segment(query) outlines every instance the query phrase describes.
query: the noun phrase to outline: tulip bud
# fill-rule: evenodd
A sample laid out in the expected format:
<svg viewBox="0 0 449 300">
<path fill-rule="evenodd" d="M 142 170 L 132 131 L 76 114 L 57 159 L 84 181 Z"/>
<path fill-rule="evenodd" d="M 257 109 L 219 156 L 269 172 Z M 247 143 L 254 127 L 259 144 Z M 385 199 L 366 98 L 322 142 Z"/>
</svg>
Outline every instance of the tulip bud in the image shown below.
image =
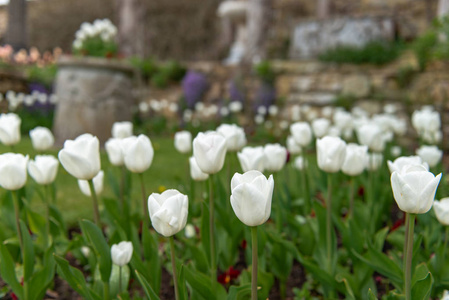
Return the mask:
<svg viewBox="0 0 449 300">
<path fill-rule="evenodd" d="M 101 168 L 99 148 L 99 142 L 98 138 L 93 136 L 90 134 L 84 134 L 73 140 L 66 140 L 63 148 L 59 153 L 58 157 L 62 165 L 67 172 L 78 179 L 85 180 L 93 179 L 97 175 Z"/>
<path fill-rule="evenodd" d="M 387 164 L 391 174 L 395 171 L 401 173 L 404 167 L 410 165 L 420 165 L 424 166 L 429 171 L 429 167 L 427 163 L 423 162 L 423 160 L 418 156 L 410 156 L 406 157 L 405 156 L 397 158 L 393 161 L 395 162 L 388 161 Z"/>
<path fill-rule="evenodd" d="M 125 241 L 123 241 L 118 244 L 113 244 L 111 247 L 111 258 L 113 263 L 121 267 L 126 265 L 130 262 L 133 252 L 133 246 L 131 242 Z"/>
<path fill-rule="evenodd" d="M 304 170 L 307 166 L 307 161 L 304 160 L 303 157 L 299 156 L 295 158 L 294 165 L 297 170 Z"/>
<path fill-rule="evenodd" d="M 209 178 L 209 175 L 203 172 L 202 171 L 199 167 L 197 163 L 195 158 L 193 156 L 189 158 L 190 172 L 191 178 L 196 181 L 203 181 Z"/>
<path fill-rule="evenodd" d="M 395 158 L 399 157 L 401 154 L 402 150 L 400 146 L 393 146 L 392 148 L 391 146 L 390 154 Z"/>
<path fill-rule="evenodd" d="M 166 237 L 172 236 L 182 230 L 186 226 L 188 211 L 188 197 L 176 190 L 171 189 L 165 191 L 161 194 L 154 193 L 149 196 L 148 201 L 149 214 L 153 226 L 156 231 Z"/>
<path fill-rule="evenodd" d="M 266 222 L 270 216 L 271 212 L 271 207 L 274 184 L 273 176 L 272 175 L 267 179 L 261 172 L 254 170 L 241 174 L 235 173 L 231 181 L 231 198 L 230 196 L 231 205 L 236 215 L 241 222 L 248 226 L 257 226 Z"/>
<path fill-rule="evenodd" d="M 137 137 L 133 136 L 123 139 L 122 143 L 122 147 L 124 156 L 124 161 L 126 168 L 130 171 L 134 173 L 142 173 L 148 169 L 151 165 L 154 155 L 154 151 L 150 139 L 142 134 Z"/>
<path fill-rule="evenodd" d="M 58 171 L 59 161 L 54 157 L 50 155 L 37 155 L 34 160 L 28 161 L 28 171 L 30 175 L 38 184 L 43 185 L 51 184 L 55 179 Z"/>
<path fill-rule="evenodd" d="M 416 154 L 425 162 L 431 167 L 435 167 L 441 160 L 443 155 L 443 152 L 436 146 L 421 146 L 420 148 L 416 150 Z"/>
<path fill-rule="evenodd" d="M 293 155 L 300 154 L 302 151 L 301 147 L 296 141 L 293 136 L 292 137 L 291 135 L 287 137 L 286 145 L 287 145 L 288 152 Z"/>
<path fill-rule="evenodd" d="M 318 138 L 321 138 L 327 134 L 330 126 L 330 121 L 327 119 L 323 118 L 319 118 L 312 121 L 312 127 L 314 135 Z"/>
<path fill-rule="evenodd" d="M 444 198 L 439 201 L 435 200 L 433 204 L 434 211 L 437 218 L 440 223 L 446 226 L 449 226 L 449 198 Z"/>
<path fill-rule="evenodd" d="M 322 170 L 326 172 L 333 173 L 338 172 L 341 168 L 344 162 L 346 153 L 346 143 L 342 139 L 338 137 L 333 137 L 328 136 L 317 140 L 316 144 L 317 152 L 317 159 L 318 167 Z"/>
<path fill-rule="evenodd" d="M 360 144 L 368 146 L 370 150 L 377 152 L 383 151 L 385 147 L 385 142 L 384 135 L 381 128 L 375 123 L 370 123 L 363 125 L 358 129 L 357 134 Z"/>
<path fill-rule="evenodd" d="M 0 186 L 7 190 L 17 190 L 21 188 L 25 185 L 27 177 L 27 169 L 28 157 L 21 154 L 11 153 L 0 154 Z"/>
<path fill-rule="evenodd" d="M 287 158 L 287 149 L 279 144 L 267 144 L 264 148 L 264 153 L 265 157 L 264 162 L 265 160 L 264 166 L 267 171 L 272 172 L 277 172 L 281 170 L 284 166 L 286 164 Z"/>
<path fill-rule="evenodd" d="M 100 171 L 93 179 L 95 194 L 98 195 L 103 191 L 104 173 L 103 171 Z M 87 196 L 91 196 L 91 193 L 88 181 L 84 180 L 78 180 L 78 184 L 80 189 L 83 194 Z"/>
<path fill-rule="evenodd" d="M 179 131 L 181 132 L 176 132 L 174 138 L 174 143 L 176 150 L 180 152 L 181 153 L 188 153 L 191 151 L 192 147 L 192 136 L 190 132 L 188 131 Z"/>
<path fill-rule="evenodd" d="M 47 150 L 53 146 L 54 142 L 54 137 L 49 128 L 43 127 L 39 126 L 29 131 L 29 133 L 32 143 L 34 149 L 38 151 L 43 151 Z"/>
<path fill-rule="evenodd" d="M 124 163 L 124 157 L 122 143 L 123 139 L 111 138 L 105 143 L 105 147 L 110 163 L 115 166 L 122 166 Z"/>
<path fill-rule="evenodd" d="M 309 145 L 312 139 L 312 132 L 311 128 L 309 124 L 305 122 L 296 122 L 290 126 L 290 131 L 292 135 L 296 141 L 301 147 L 305 147 Z"/>
<path fill-rule="evenodd" d="M 19 116 L 13 113 L 6 114 L 0 114 L 0 141 L 5 145 L 9 146 L 17 144 L 20 140 L 21 136 L 20 135 L 20 130 L 21 120 Z"/>
<path fill-rule="evenodd" d="M 362 146 L 355 144 L 351 143 L 347 145 L 345 159 L 341 169 L 343 173 L 350 176 L 354 176 L 359 175 L 364 171 L 365 167 L 365 161 L 367 157 L 368 146 Z"/>
<path fill-rule="evenodd" d="M 194 225 L 190 224 L 187 224 L 185 228 L 185 237 L 187 238 L 191 238 L 195 237 L 196 233 L 196 231 Z"/>
<path fill-rule="evenodd" d="M 128 121 L 123 121 L 125 122 L 115 122 L 112 127 L 111 133 L 113 138 L 123 139 L 129 137 L 131 137 L 133 134 L 133 125 L 132 123 Z"/>
<path fill-rule="evenodd" d="M 418 213 L 425 213 L 430 210 L 434 201 L 435 194 L 441 177 L 441 173 L 435 177 L 431 172 L 427 171 L 424 166 L 409 165 L 404 167 L 401 173 L 394 171 L 391 176 L 391 184 L 394 197 L 400 209 L 405 212 L 417 214 Z"/>
<path fill-rule="evenodd" d="M 193 143 L 193 154 L 201 170 L 205 173 L 210 174 L 214 174 L 218 172 L 222 169 L 224 162 L 227 148 L 226 143 L 226 139 L 220 134 L 216 132 L 212 132 L 204 133 L 200 132 L 194 140 Z"/>
<path fill-rule="evenodd" d="M 257 171 L 263 172 L 264 170 L 264 166 L 265 156 L 264 152 L 263 147 L 244 147 L 241 152 L 238 152 L 237 155 L 243 172 L 247 172 L 251 170 L 259 170 Z"/>
<path fill-rule="evenodd" d="M 217 132 L 221 134 L 225 137 L 226 141 L 227 151 L 238 151 L 242 149 L 246 144 L 246 138 L 244 130 L 240 127 L 234 124 L 222 124 L 217 128 Z"/>
</svg>

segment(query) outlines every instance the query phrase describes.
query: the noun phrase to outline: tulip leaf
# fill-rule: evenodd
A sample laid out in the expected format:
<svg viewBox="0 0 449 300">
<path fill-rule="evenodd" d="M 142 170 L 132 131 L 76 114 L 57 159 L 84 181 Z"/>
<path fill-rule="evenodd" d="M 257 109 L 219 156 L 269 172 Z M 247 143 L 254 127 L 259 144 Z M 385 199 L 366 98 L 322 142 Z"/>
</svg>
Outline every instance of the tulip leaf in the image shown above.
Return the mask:
<svg viewBox="0 0 449 300">
<path fill-rule="evenodd" d="M 113 266 L 110 280 L 109 285 L 110 291 L 110 295 L 114 296 L 118 294 L 119 293 L 119 289 L 120 267 L 117 265 L 113 264 Z M 130 277 L 130 271 L 129 267 L 127 265 L 123 266 L 122 265 L 121 280 L 122 278 L 121 284 L 122 282 L 122 291 L 126 291 L 128 289 L 128 285 Z"/>
<path fill-rule="evenodd" d="M 432 275 L 429 271 L 425 263 L 422 263 L 416 267 L 413 275 L 412 282 L 412 300 L 426 300 L 430 298 L 432 288 L 434 280 Z"/>
<path fill-rule="evenodd" d="M 21 233 L 23 241 L 23 258 L 24 272 L 23 277 L 24 275 L 24 281 L 26 282 L 30 279 L 33 274 L 33 273 L 35 262 L 34 248 L 32 240 L 29 232 L 27 227 L 24 222 L 20 219 L 20 225 Z"/>
<path fill-rule="evenodd" d="M 141 284 L 148 299 L 153 300 L 160 300 L 160 299 L 154 291 L 146 279 L 136 270 L 135 269 L 135 273 L 137 278 Z"/>
<path fill-rule="evenodd" d="M 210 239 L 209 218 L 209 206 L 205 203 L 207 202 L 203 202 L 203 206 L 201 224 L 201 238 L 202 246 L 207 257 L 210 266 L 211 259 L 210 252 Z"/>
<path fill-rule="evenodd" d="M 23 299 L 24 290 L 22 286 L 17 279 L 15 271 L 15 263 L 10 254 L 5 244 L 0 244 L 0 273 L 3 280 L 10 286 L 13 291 L 18 297 L 19 299 Z"/>
<path fill-rule="evenodd" d="M 374 293 L 373 293 L 371 289 L 369 289 L 368 292 L 368 299 L 371 300 L 378 300 Z"/>
<path fill-rule="evenodd" d="M 185 283 L 184 269 L 185 269 L 184 265 L 181 265 L 178 272 L 178 285 L 180 300 L 188 300 L 188 296 Z"/>
<path fill-rule="evenodd" d="M 200 294 L 200 295 L 206 299 L 210 299 L 210 295 L 214 295 L 216 294 L 211 286 L 211 281 L 209 277 L 202 273 L 198 271 L 193 272 L 195 271 L 190 270 L 190 268 L 186 266 L 184 269 L 184 272 L 185 278 L 187 282 L 192 288 L 194 290 Z"/>
<path fill-rule="evenodd" d="M 205 273 L 209 271 L 209 265 L 207 260 L 207 256 L 204 252 L 204 250 L 188 240 L 186 240 L 185 243 L 186 246 L 190 251 L 193 259 L 192 259 L 196 269 L 201 272 Z"/>
<path fill-rule="evenodd" d="M 228 295 L 227 300 L 240 300 L 249 299 L 251 296 L 251 283 L 240 286 L 231 286 L 229 290 L 229 294 Z"/>
<path fill-rule="evenodd" d="M 110 277 L 112 269 L 112 262 L 111 258 L 110 249 L 105 239 L 101 230 L 95 224 L 90 221 L 86 220 L 80 221 L 80 226 L 83 233 L 87 238 L 87 239 L 92 246 L 95 251 L 96 255 L 98 259 L 100 275 L 103 282 L 109 282 Z"/>
<path fill-rule="evenodd" d="M 58 266 L 58 274 L 78 293 L 83 297 L 89 300 L 101 300 L 100 296 L 91 291 L 87 286 L 85 279 L 82 272 L 76 268 L 69 265 L 68 261 L 56 255 L 54 255 L 56 262 Z"/>
<path fill-rule="evenodd" d="M 400 267 L 392 260 L 385 254 L 381 252 L 376 249 L 368 242 L 368 251 L 365 255 L 365 257 L 361 255 L 353 250 L 353 254 L 359 259 L 365 263 L 369 265 L 376 271 L 388 278 L 397 285 L 402 285 L 403 280 L 402 271 Z"/>
<path fill-rule="evenodd" d="M 44 255 L 44 259 L 42 269 L 34 273 L 27 286 L 29 290 L 27 294 L 31 297 L 29 300 L 36 299 L 36 300 L 43 299 L 46 291 L 49 285 L 52 281 L 54 277 L 56 263 L 54 258 L 52 254 L 55 250 L 50 246 L 46 251 Z"/>
<path fill-rule="evenodd" d="M 50 218 L 53 219 L 53 222 L 62 233 L 65 237 L 67 233 L 67 228 L 62 215 L 61 213 L 55 205 L 50 204 Z"/>
</svg>

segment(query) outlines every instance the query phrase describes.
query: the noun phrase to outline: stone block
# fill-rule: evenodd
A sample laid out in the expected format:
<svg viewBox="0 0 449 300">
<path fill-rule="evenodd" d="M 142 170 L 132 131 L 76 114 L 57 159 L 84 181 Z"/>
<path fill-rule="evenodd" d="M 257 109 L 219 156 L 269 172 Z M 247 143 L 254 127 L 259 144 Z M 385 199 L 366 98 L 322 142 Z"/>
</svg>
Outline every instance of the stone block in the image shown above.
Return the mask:
<svg viewBox="0 0 449 300">
<path fill-rule="evenodd" d="M 353 74 L 355 75 L 350 75 L 346 77 L 343 81 L 342 93 L 346 95 L 351 95 L 360 98 L 368 96 L 370 92 L 370 82 L 367 76 L 363 74 Z"/>
</svg>

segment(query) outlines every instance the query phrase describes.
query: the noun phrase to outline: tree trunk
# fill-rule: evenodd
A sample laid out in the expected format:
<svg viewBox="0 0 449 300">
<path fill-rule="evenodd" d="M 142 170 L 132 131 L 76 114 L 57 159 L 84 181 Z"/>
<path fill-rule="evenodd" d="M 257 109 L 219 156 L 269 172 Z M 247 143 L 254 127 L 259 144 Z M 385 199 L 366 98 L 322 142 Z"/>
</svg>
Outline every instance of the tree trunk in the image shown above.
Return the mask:
<svg viewBox="0 0 449 300">
<path fill-rule="evenodd" d="M 18 50 L 27 47 L 27 20 L 27 11 L 26 7 L 27 5 L 26 0 L 10 0 L 8 7 L 8 24 L 6 36 L 6 43 L 12 46 L 14 50 Z"/>
<path fill-rule="evenodd" d="M 118 25 L 118 37 L 120 48 L 120 52 L 126 56 L 130 56 L 135 55 L 143 58 L 149 54 L 149 45 L 148 32 L 146 28 L 147 5 L 146 5 L 144 0 L 117 0 L 117 9 L 119 18 Z"/>
<path fill-rule="evenodd" d="M 272 12 L 273 0 L 248 0 L 247 23 L 247 37 L 245 49 L 244 63 L 250 63 L 261 60 L 266 58 L 266 42 L 272 19 Z"/>
<path fill-rule="evenodd" d="M 325 19 L 329 17 L 329 0 L 317 0 L 317 18 L 321 20 Z"/>
</svg>

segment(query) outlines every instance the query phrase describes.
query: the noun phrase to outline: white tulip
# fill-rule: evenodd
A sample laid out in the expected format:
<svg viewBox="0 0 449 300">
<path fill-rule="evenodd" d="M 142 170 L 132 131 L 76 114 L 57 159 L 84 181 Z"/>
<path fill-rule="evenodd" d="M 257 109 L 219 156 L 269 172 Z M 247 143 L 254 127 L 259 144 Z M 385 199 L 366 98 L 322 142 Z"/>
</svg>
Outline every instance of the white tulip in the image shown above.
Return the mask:
<svg viewBox="0 0 449 300">
<path fill-rule="evenodd" d="M 264 162 L 264 167 L 267 171 L 272 172 L 277 172 L 281 170 L 284 166 L 286 164 L 287 158 L 287 149 L 279 144 L 266 144 L 263 149 L 265 157 Z"/>
<path fill-rule="evenodd" d="M 443 155 L 443 151 L 441 150 L 436 146 L 427 146 L 423 145 L 418 149 L 416 150 L 416 154 L 425 162 L 431 167 L 435 167 L 441 160 Z"/>
<path fill-rule="evenodd" d="M 20 142 L 21 135 L 20 134 L 20 130 L 21 120 L 19 116 L 13 113 L 6 114 L 0 114 L 0 142 L 8 146 L 14 145 Z"/>
<path fill-rule="evenodd" d="M 115 122 L 112 127 L 111 133 L 113 138 L 123 139 L 129 137 L 133 136 L 133 125 L 132 123 L 128 121 L 123 121 L 125 122 Z"/>
<path fill-rule="evenodd" d="M 246 136 L 244 130 L 240 127 L 234 124 L 221 124 L 221 125 L 217 127 L 216 131 L 224 136 L 226 140 L 227 150 L 228 151 L 238 151 L 242 149 L 246 144 Z"/>
<path fill-rule="evenodd" d="M 21 154 L 11 153 L 0 154 L 0 186 L 7 190 L 17 190 L 21 188 L 25 185 L 27 177 L 27 169 L 28 157 Z"/>
<path fill-rule="evenodd" d="M 58 170 L 59 162 L 54 156 L 48 155 L 37 155 L 34 160 L 30 160 L 28 163 L 28 171 L 30 175 L 38 184 L 43 185 L 51 184 L 55 180 Z"/>
<path fill-rule="evenodd" d="M 432 173 L 426 170 L 425 167 L 421 166 L 410 165 L 405 167 L 401 173 L 393 172 L 391 176 L 391 183 L 394 197 L 400 209 L 405 212 L 414 214 L 425 213 L 430 210 L 434 201 L 435 194 L 441 177 L 441 173 L 435 177 Z"/>
<path fill-rule="evenodd" d="M 224 162 L 227 148 L 226 140 L 224 136 L 216 132 L 210 132 L 204 133 L 200 132 L 196 137 L 193 142 L 193 155 L 197 161 L 198 165 L 203 172 L 209 174 L 213 174 L 218 173 L 222 169 Z"/>
<path fill-rule="evenodd" d="M 433 204 L 434 211 L 437 218 L 440 223 L 446 226 L 449 226 L 449 198 L 444 198 L 439 201 L 435 200 Z"/>
<path fill-rule="evenodd" d="M 287 137 L 286 145 L 288 150 L 290 154 L 294 155 L 299 154 L 302 152 L 302 148 L 301 147 L 296 141 L 293 136 L 291 136 L 291 135 Z"/>
<path fill-rule="evenodd" d="M 122 144 L 123 139 L 111 138 L 105 143 L 105 147 L 110 163 L 115 166 L 123 166 L 124 162 L 124 156 Z"/>
<path fill-rule="evenodd" d="M 356 144 L 351 143 L 346 146 L 346 153 L 344 162 L 341 168 L 342 172 L 347 175 L 352 176 L 360 175 L 364 171 L 365 167 L 365 161 L 367 157 L 368 147 L 364 145 L 361 146 Z"/>
<path fill-rule="evenodd" d="M 160 194 L 154 193 L 149 196 L 148 201 L 149 214 L 151 219 L 152 225 L 156 231 L 166 237 L 172 236 L 182 230 L 185 226 L 187 221 L 188 207 L 188 197 L 178 191 L 173 189 L 169 189 Z"/>
<path fill-rule="evenodd" d="M 410 156 L 406 157 L 404 156 L 402 157 L 398 157 L 398 158 L 393 161 L 395 162 L 389 161 L 387 163 L 391 174 L 395 171 L 401 173 L 404 168 L 405 167 L 409 165 L 420 165 L 424 166 L 429 171 L 429 167 L 427 163 L 423 162 L 423 160 L 418 156 Z"/>
<path fill-rule="evenodd" d="M 312 127 L 314 135 L 318 138 L 321 138 L 325 136 L 328 132 L 330 125 L 330 121 L 327 119 L 323 118 L 319 118 L 312 121 Z"/>
<path fill-rule="evenodd" d="M 180 131 L 175 133 L 174 138 L 174 145 L 177 151 L 181 153 L 187 153 L 191 152 L 192 146 L 192 136 L 190 132 L 188 131 Z"/>
<path fill-rule="evenodd" d="M 29 133 L 33 147 L 35 150 L 39 151 L 43 151 L 47 150 L 53 146 L 54 142 L 54 137 L 49 128 L 43 127 L 39 126 L 29 131 Z"/>
<path fill-rule="evenodd" d="M 150 167 L 153 160 L 154 155 L 154 151 L 150 139 L 142 134 L 137 137 L 133 136 L 126 138 L 122 141 L 122 146 L 124 157 L 124 161 L 126 168 L 130 171 L 134 173 L 142 173 Z"/>
<path fill-rule="evenodd" d="M 231 205 L 236 215 L 242 223 L 248 226 L 257 226 L 266 222 L 270 216 L 271 212 L 271 207 L 274 184 L 273 176 L 271 174 L 268 179 L 259 171 L 252 170 L 243 174 L 235 173 L 231 181 L 231 198 L 230 196 Z"/>
<path fill-rule="evenodd" d="M 307 168 L 307 161 L 304 160 L 302 156 L 299 156 L 295 158 L 294 163 L 295 168 L 299 170 L 305 170 L 303 169 Z"/>
<path fill-rule="evenodd" d="M 260 147 L 244 147 L 241 152 L 238 152 L 237 155 L 243 172 L 247 172 L 251 170 L 257 170 L 261 172 L 263 172 L 265 168 L 264 166 L 265 156 L 263 147 L 259 146 Z"/>
<path fill-rule="evenodd" d="M 133 252 L 133 247 L 132 242 L 124 241 L 123 241 L 118 244 L 113 244 L 111 247 L 111 258 L 113 263 L 121 267 L 126 265 L 130 262 Z"/>
<path fill-rule="evenodd" d="M 374 123 L 369 123 L 360 127 L 357 132 L 358 139 L 361 144 L 368 146 L 370 150 L 377 152 L 382 152 L 385 147 L 385 141 L 382 130 L 378 124 Z"/>
<path fill-rule="evenodd" d="M 309 124 L 305 122 L 296 122 L 290 126 L 290 131 L 292 135 L 296 141 L 301 147 L 305 147 L 309 145 L 312 139 L 312 132 L 311 128 Z"/>
<path fill-rule="evenodd" d="M 67 172 L 78 179 L 87 180 L 93 179 L 97 175 L 101 168 L 99 146 L 99 142 L 98 138 L 93 136 L 90 134 L 84 134 L 73 140 L 66 140 L 63 148 L 59 153 L 58 157 L 62 165 Z"/>
<path fill-rule="evenodd" d="M 191 178 L 196 181 L 203 181 L 208 179 L 209 177 L 209 175 L 203 172 L 202 171 L 199 167 L 195 158 L 193 156 L 189 158 L 190 172 Z"/>
<path fill-rule="evenodd" d="M 378 170 L 381 166 L 383 162 L 383 157 L 382 153 L 369 153 L 366 157 L 365 163 L 366 169 L 370 171 L 374 171 Z"/>
<path fill-rule="evenodd" d="M 318 167 L 322 170 L 326 172 L 333 173 L 338 172 L 341 168 L 344 162 L 346 153 L 346 143 L 342 139 L 338 137 L 333 137 L 327 136 L 321 139 L 317 139 L 316 145 L 317 151 L 317 159 Z"/>
</svg>

